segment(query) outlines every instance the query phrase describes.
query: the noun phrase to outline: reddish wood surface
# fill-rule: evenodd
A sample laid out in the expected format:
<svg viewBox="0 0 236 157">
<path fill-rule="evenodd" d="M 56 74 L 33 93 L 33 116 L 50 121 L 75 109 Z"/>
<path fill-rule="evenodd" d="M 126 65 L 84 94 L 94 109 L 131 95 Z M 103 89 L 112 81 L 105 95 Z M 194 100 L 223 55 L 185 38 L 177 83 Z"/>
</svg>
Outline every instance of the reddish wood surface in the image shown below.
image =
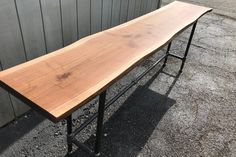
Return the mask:
<svg viewBox="0 0 236 157">
<path fill-rule="evenodd" d="M 180 32 L 186 28 L 207 12 L 211 11 L 211 8 L 203 7 L 176 1 L 158 10 L 116 27 L 82 39 L 66 47 L 28 62 L 1 72 L 0 77 L 1 84 L 10 88 L 32 102 L 30 107 L 35 107 L 43 113 L 54 122 L 57 122 L 70 114 L 89 100 L 103 91 L 115 81 L 129 71 L 141 61 L 149 56 L 164 46 L 167 42 L 171 40 Z"/>
</svg>

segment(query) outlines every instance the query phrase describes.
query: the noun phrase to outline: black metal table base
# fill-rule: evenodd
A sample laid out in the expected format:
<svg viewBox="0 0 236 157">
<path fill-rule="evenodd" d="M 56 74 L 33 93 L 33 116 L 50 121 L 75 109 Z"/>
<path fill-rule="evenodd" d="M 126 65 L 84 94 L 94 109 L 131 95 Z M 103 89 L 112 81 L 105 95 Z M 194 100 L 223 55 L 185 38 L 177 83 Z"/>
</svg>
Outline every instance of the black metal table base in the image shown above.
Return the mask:
<svg viewBox="0 0 236 157">
<path fill-rule="evenodd" d="M 163 60 L 164 60 L 161 70 L 165 67 L 169 56 L 182 60 L 182 63 L 180 68 L 179 73 L 183 73 L 182 72 L 189 50 L 195 30 L 197 24 L 197 20 L 193 25 L 189 40 L 188 41 L 186 49 L 183 57 L 178 56 L 174 54 L 170 54 L 169 51 L 171 47 L 171 42 L 169 42 L 167 49 L 166 54 L 163 56 L 142 74 L 137 78 L 132 81 L 132 82 L 113 98 L 106 103 L 106 91 L 103 91 L 99 96 L 99 101 L 98 112 L 93 115 L 78 128 L 73 131 L 72 130 L 72 117 L 71 115 L 66 118 L 67 122 L 67 136 L 68 154 L 70 154 L 72 150 L 72 144 L 73 144 L 80 148 L 87 153 L 92 156 L 100 156 L 102 138 L 103 130 L 103 123 L 104 111 L 127 91 L 133 86 L 138 83 L 139 80 L 141 79 L 151 70 Z M 95 143 L 94 150 L 93 150 L 89 148 L 84 144 L 79 142 L 75 137 L 78 133 L 82 131 L 85 127 L 95 120 L 97 117 L 97 123 L 96 138 Z"/>
</svg>

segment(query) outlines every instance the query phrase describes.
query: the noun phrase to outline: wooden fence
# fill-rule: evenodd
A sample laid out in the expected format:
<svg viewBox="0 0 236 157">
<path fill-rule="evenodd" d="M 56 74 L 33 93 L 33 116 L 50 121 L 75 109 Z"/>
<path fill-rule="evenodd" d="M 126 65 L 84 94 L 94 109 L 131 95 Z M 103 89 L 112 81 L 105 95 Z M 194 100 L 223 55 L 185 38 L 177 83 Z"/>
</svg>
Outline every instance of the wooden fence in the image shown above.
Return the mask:
<svg viewBox="0 0 236 157">
<path fill-rule="evenodd" d="M 51 52 L 62 47 L 72 43 L 79 39 L 89 35 L 109 28 L 130 20 L 159 8 L 161 0 L 0 0 L 0 71 Z M 0 127 L 6 124 L 26 112 L 29 108 L 16 98 L 0 88 Z"/>
</svg>

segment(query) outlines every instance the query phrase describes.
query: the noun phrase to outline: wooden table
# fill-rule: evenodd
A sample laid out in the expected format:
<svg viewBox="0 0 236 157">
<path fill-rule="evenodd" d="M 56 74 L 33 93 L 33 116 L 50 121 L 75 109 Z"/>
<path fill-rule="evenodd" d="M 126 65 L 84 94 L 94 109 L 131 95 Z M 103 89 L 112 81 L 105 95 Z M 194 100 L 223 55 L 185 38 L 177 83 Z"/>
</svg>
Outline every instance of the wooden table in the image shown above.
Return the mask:
<svg viewBox="0 0 236 157">
<path fill-rule="evenodd" d="M 196 25 L 198 19 L 203 15 L 213 9 L 176 1 L 162 8 L 121 25 L 82 39 L 66 47 L 41 57 L 0 72 L 0 85 L 21 100 L 44 115 L 53 122 L 57 122 L 64 118 L 68 118 L 68 131 L 69 151 L 71 151 L 71 143 L 82 146 L 72 139 L 71 133 L 71 114 L 96 96 L 100 94 L 99 114 L 98 119 L 97 137 L 95 150 L 95 154 L 99 154 L 101 136 L 104 110 L 105 106 L 105 90 L 111 85 L 152 54 L 164 46 L 169 43 L 168 50 L 165 56 L 163 56 L 159 62 L 164 59 L 164 68 L 168 56 L 173 56 L 182 60 L 180 71 L 181 73 L 188 53 L 188 52 Z M 179 57 L 169 53 L 171 42 L 177 35 L 190 26 L 193 25 L 193 27 L 184 57 Z"/>
</svg>

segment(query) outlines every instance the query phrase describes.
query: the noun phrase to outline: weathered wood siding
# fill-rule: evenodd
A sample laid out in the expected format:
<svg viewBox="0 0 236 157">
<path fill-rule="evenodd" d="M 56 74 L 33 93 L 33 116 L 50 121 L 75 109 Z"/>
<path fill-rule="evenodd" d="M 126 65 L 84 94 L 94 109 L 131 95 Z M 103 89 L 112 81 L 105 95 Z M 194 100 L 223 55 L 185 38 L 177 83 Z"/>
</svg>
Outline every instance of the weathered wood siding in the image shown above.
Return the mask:
<svg viewBox="0 0 236 157">
<path fill-rule="evenodd" d="M 160 4 L 160 0 L 0 0 L 0 71 L 51 52 L 62 47 L 72 43 L 79 39 L 89 35 L 109 28 L 125 22 L 132 19 L 159 8 Z M 10 121 L 26 112 L 29 108 L 16 98 L 0 88 L 0 127 L 4 125 Z"/>
</svg>

